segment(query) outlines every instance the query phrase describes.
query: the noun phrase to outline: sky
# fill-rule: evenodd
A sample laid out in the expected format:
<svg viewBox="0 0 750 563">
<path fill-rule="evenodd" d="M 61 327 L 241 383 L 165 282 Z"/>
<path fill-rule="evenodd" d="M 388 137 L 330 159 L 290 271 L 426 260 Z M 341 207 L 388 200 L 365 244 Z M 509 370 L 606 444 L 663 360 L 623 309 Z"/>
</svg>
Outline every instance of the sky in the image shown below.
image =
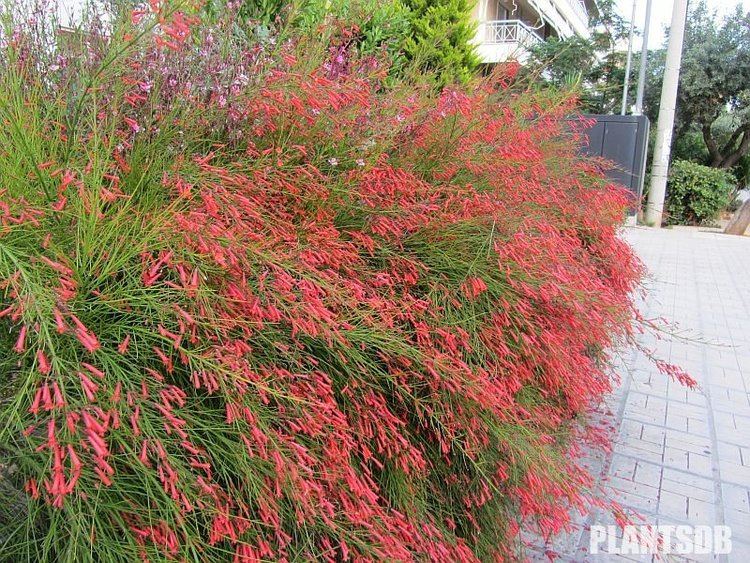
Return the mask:
<svg viewBox="0 0 750 563">
<path fill-rule="evenodd" d="M 651 24 L 648 43 L 650 48 L 656 48 L 661 47 L 665 39 L 664 28 L 670 24 L 673 4 L 673 0 L 652 0 Z M 737 4 L 741 3 L 746 11 L 750 10 L 750 0 L 706 0 L 709 10 L 716 9 L 719 15 L 725 15 L 732 12 Z M 635 21 L 638 30 L 642 31 L 645 17 L 646 0 L 636 0 L 637 4 Z M 628 20 L 631 18 L 633 4 L 633 0 L 617 0 L 619 13 Z M 634 40 L 634 48 L 639 50 L 641 43 L 641 38 L 637 36 Z"/>
</svg>

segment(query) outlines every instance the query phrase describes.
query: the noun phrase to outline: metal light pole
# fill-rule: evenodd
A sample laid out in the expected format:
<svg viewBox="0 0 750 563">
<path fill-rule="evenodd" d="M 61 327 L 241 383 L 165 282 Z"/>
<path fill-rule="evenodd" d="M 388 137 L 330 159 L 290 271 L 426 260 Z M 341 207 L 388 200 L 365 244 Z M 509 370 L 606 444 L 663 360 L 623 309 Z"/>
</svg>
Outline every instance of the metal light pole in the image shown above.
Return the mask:
<svg viewBox="0 0 750 563">
<path fill-rule="evenodd" d="M 650 25 L 652 0 L 646 0 L 646 10 L 642 45 L 636 101 L 635 114 L 642 115 L 643 111 L 643 103 L 648 55 L 648 44 Z"/>
<path fill-rule="evenodd" d="M 661 226 L 670 155 L 682 54 L 688 0 L 674 0 L 673 10 L 669 37 L 657 128 L 655 150 L 652 163 L 652 174 L 646 209 L 646 223 L 657 228 Z"/>
<path fill-rule="evenodd" d="M 632 54 L 632 49 L 635 25 L 635 20 L 637 0 L 633 0 L 632 15 L 631 14 L 629 37 L 624 81 L 621 108 L 621 115 L 626 115 L 628 93 Z"/>
</svg>

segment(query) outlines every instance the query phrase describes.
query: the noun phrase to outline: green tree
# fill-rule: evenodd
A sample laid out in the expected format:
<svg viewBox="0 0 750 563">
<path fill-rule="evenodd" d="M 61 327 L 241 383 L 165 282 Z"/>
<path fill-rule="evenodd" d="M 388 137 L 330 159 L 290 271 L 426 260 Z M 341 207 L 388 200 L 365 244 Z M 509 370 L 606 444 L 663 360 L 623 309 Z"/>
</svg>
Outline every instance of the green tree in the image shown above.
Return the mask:
<svg viewBox="0 0 750 563">
<path fill-rule="evenodd" d="M 686 35 L 686 41 L 678 100 L 680 119 L 684 124 L 693 124 L 700 130 L 709 153 L 711 166 L 722 168 L 733 168 L 750 149 L 750 12 L 743 14 L 741 7 L 737 7 L 733 15 L 719 22 L 715 13 L 709 13 L 704 2 L 700 2 L 692 11 Z"/>
<path fill-rule="evenodd" d="M 285 0 L 244 0 L 241 5 L 239 10 L 239 14 L 242 18 L 256 22 L 257 25 L 265 27 L 273 23 L 275 19 L 281 15 L 282 10 L 287 3 Z"/>
<path fill-rule="evenodd" d="M 372 0 L 363 0 L 364 13 L 360 15 L 360 34 L 358 42 L 358 50 L 360 55 L 370 55 L 385 51 L 389 62 L 394 72 L 400 72 L 405 65 L 404 46 L 405 38 L 409 36 L 411 29 L 411 12 L 402 0 L 390 0 L 386 1 Z"/>
<path fill-rule="evenodd" d="M 405 4 L 411 10 L 410 31 L 404 42 L 404 52 L 409 59 L 414 61 L 422 68 L 436 72 L 439 82 L 443 85 L 458 82 L 465 82 L 475 73 L 479 65 L 479 59 L 471 42 L 475 34 L 476 29 L 471 17 L 472 4 L 466 0 L 405 0 Z"/>
<path fill-rule="evenodd" d="M 731 169 L 738 165 L 746 155 L 750 154 L 750 12 L 744 13 L 739 5 L 729 17 L 719 19 L 715 11 L 709 11 L 702 0 L 691 9 L 687 21 L 676 116 L 674 148 L 678 156 L 718 168 Z M 650 52 L 645 111 L 653 121 L 657 117 L 664 65 L 664 49 Z M 696 139 L 702 140 L 703 150 L 697 146 Z"/>
<path fill-rule="evenodd" d="M 619 109 L 624 75 L 625 55 L 617 46 L 629 33 L 629 24 L 618 14 L 613 0 L 602 0 L 598 5 L 598 11 L 592 15 L 590 23 L 590 34 L 588 38 L 574 36 L 564 39 L 552 38 L 532 48 L 530 63 L 527 67 L 527 73 L 542 76 L 547 84 L 565 88 L 573 84 L 578 85 L 584 111 L 595 113 L 611 113 Z"/>
<path fill-rule="evenodd" d="M 430 72 L 440 85 L 465 82 L 475 74 L 480 62 L 472 43 L 476 29 L 471 16 L 471 0 L 244 0 L 238 14 L 246 22 L 251 24 L 256 33 L 267 35 L 287 24 L 315 35 L 320 32 L 320 26 L 332 20 L 351 24 L 345 44 L 340 46 L 341 50 L 367 55 L 385 52 L 393 76 L 400 76 L 413 70 Z"/>
</svg>

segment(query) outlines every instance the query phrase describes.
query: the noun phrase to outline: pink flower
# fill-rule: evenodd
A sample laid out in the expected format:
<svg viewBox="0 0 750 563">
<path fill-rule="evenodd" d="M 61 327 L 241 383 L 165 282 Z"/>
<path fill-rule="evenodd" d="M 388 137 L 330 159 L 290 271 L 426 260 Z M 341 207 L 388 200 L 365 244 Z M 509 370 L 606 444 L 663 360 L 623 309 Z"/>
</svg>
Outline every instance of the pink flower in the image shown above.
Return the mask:
<svg viewBox="0 0 750 563">
<path fill-rule="evenodd" d="M 18 353 L 23 353 L 25 350 L 25 341 L 26 337 L 27 329 L 26 325 L 23 325 L 20 330 L 14 349 Z"/>
<path fill-rule="evenodd" d="M 46 356 L 40 348 L 37 352 L 37 365 L 40 372 L 45 375 L 50 373 L 51 367 Z"/>
<path fill-rule="evenodd" d="M 127 125 L 131 128 L 134 133 L 137 133 L 141 131 L 141 127 L 138 123 L 138 122 L 133 119 L 128 117 L 124 117 L 124 120 Z"/>
</svg>

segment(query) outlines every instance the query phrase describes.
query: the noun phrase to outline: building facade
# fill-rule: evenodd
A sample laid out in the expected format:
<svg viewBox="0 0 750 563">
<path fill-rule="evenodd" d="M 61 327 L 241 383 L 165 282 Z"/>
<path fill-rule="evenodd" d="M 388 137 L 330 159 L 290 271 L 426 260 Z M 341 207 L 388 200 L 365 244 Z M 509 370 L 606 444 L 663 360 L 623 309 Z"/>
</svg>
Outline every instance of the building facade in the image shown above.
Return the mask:
<svg viewBox="0 0 750 563">
<path fill-rule="evenodd" d="M 474 10 L 474 17 L 477 22 L 477 34 L 475 39 L 480 57 L 484 63 L 495 63 L 511 59 L 515 59 L 522 62 L 528 57 L 528 49 L 535 44 L 551 37 L 567 38 L 576 35 L 587 37 L 589 33 L 589 18 L 596 9 L 596 0 L 478 0 Z"/>
</svg>

